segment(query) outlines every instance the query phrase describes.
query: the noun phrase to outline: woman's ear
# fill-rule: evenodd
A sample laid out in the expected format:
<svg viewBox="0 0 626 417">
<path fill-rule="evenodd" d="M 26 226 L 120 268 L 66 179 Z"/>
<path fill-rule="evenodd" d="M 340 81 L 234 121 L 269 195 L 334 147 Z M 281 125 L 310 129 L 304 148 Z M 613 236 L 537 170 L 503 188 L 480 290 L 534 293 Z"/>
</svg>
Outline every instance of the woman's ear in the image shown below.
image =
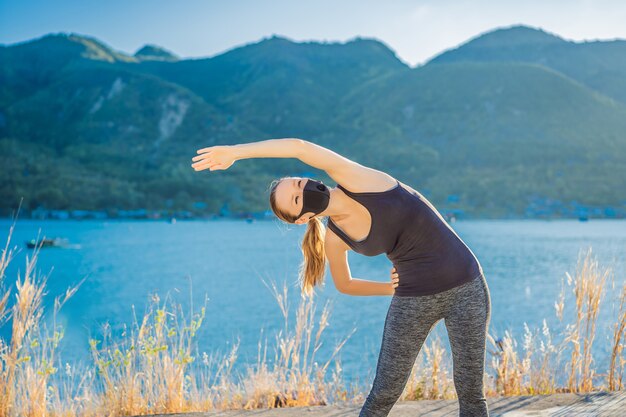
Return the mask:
<svg viewBox="0 0 626 417">
<path fill-rule="evenodd" d="M 300 218 L 295 221 L 296 224 L 305 224 L 309 222 L 315 215 L 314 215 L 307 217 L 305 212 Z"/>
</svg>

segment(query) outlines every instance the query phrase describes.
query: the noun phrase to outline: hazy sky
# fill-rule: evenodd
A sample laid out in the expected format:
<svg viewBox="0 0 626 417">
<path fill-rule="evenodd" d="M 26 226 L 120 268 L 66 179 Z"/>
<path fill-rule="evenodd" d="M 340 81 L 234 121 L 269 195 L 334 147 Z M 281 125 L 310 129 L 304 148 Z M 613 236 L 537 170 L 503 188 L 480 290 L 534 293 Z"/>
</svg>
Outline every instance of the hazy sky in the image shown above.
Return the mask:
<svg viewBox="0 0 626 417">
<path fill-rule="evenodd" d="M 342 1 L 256 0 L 180 0 L 0 0 L 0 43 L 9 44 L 35 38 L 51 32 L 73 32 L 93 36 L 120 51 L 132 53 L 147 43 L 160 45 L 182 57 L 201 57 L 212 56 L 232 48 L 276 34 L 296 40 L 343 41 L 359 36 L 376 38 L 384 42 L 396 52 L 399 58 L 412 65 L 422 63 L 439 52 L 454 47 L 472 37 L 494 28 L 522 24 L 538 27 L 571 40 L 581 40 L 626 38 L 626 1 L 620 0 L 505 0 L 491 1 L 481 0 L 461 1 L 441 0 L 389 1 L 356 0 Z"/>
</svg>

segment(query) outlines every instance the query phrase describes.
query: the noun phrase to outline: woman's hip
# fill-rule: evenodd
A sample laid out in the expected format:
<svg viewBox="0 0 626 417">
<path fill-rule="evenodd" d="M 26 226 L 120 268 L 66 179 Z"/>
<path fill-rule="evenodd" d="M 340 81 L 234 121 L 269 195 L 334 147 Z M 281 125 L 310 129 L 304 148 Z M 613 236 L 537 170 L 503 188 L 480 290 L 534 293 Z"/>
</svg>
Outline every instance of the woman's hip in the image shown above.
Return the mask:
<svg viewBox="0 0 626 417">
<path fill-rule="evenodd" d="M 478 276 L 462 284 L 447 290 L 433 294 L 425 295 L 408 296 L 393 294 L 390 309 L 403 314 L 427 314 L 431 317 L 434 315 L 440 318 L 444 318 L 451 310 L 455 309 L 464 308 L 470 310 L 480 309 L 487 310 L 487 315 L 490 314 L 491 307 L 490 292 L 484 273 L 481 272 Z"/>
</svg>

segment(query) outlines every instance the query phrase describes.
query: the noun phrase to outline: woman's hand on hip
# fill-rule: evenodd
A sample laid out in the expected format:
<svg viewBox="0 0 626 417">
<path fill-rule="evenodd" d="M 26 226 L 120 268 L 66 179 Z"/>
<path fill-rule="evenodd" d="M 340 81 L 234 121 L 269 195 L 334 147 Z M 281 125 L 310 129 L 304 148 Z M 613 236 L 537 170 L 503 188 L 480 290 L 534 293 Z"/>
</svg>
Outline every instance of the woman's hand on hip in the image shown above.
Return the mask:
<svg viewBox="0 0 626 417">
<path fill-rule="evenodd" d="M 398 286 L 399 280 L 399 276 L 396 270 L 395 265 L 391 270 L 391 278 L 392 286 L 394 289 Z"/>
<path fill-rule="evenodd" d="M 197 171 L 208 169 L 212 171 L 215 170 L 226 170 L 237 160 L 235 150 L 232 146 L 224 145 L 219 146 L 214 146 L 197 150 L 198 155 L 192 158 L 194 162 L 191 166 Z"/>
</svg>

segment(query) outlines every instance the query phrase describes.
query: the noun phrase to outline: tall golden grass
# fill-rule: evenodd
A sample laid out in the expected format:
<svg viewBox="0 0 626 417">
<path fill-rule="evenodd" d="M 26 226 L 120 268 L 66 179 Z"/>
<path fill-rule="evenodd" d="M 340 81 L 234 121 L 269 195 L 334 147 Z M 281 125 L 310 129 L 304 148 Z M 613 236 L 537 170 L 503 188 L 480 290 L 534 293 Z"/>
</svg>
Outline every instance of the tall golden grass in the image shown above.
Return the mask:
<svg viewBox="0 0 626 417">
<path fill-rule="evenodd" d="M 295 324 L 289 325 L 290 313 L 286 283 L 281 293 L 272 282 L 272 290 L 285 319 L 284 328 L 276 335 L 273 356 L 268 357 L 269 343 L 260 341 L 257 363 L 246 366 L 243 375 L 235 374 L 233 366 L 237 358 L 238 342 L 224 355 L 193 351 L 196 335 L 205 317 L 205 306 L 186 318 L 181 306 L 152 294 L 147 310 L 139 323 L 134 313 L 130 329 L 125 324 L 120 337 L 113 337 L 110 325 L 103 326 L 102 339 L 90 338 L 89 344 L 93 362 L 86 370 L 66 364 L 64 372 L 57 374 L 59 359 L 56 350 L 64 331 L 55 329 L 52 337 L 35 335 L 43 315 L 42 299 L 46 282 L 36 280 L 35 268 L 40 245 L 27 260 L 27 266 L 23 281 L 18 276 L 15 305 L 8 307 L 11 291 L 2 289 L 0 301 L 0 318 L 12 313 L 11 343 L 7 344 L 0 338 L 0 416 L 114 416 L 185 412 L 218 409 L 246 409 L 328 404 L 357 396 L 356 387 L 346 388 L 342 378 L 341 364 L 337 355 L 355 329 L 343 339 L 324 362 L 318 362 L 318 354 L 330 316 L 329 302 L 325 305 L 316 324 L 316 303 L 313 297 L 302 296 L 295 313 Z M 15 251 L 9 247 L 15 223 L 13 224 L 0 260 L 0 284 Z M 55 300 L 55 315 L 66 300 L 76 292 L 77 287 L 68 290 L 63 301 Z M 55 373 L 58 377 L 53 383 L 48 377 Z"/>
<path fill-rule="evenodd" d="M 16 282 L 16 301 L 11 307 L 8 302 L 11 292 L 7 290 L 2 290 L 0 301 L 0 326 L 5 325 L 11 319 L 11 336 L 10 343 L 0 338 L 0 416 L 37 416 L 46 415 L 50 402 L 54 406 L 55 388 L 47 383 L 52 375 L 58 371 L 55 365 L 58 345 L 63 336 L 62 330 L 57 330 L 56 317 L 61 307 L 76 291 L 79 286 L 68 289 L 63 298 L 55 298 L 53 317 L 53 332 L 49 332 L 46 326 L 40 327 L 43 314 L 42 301 L 45 285 L 45 276 L 41 282 L 37 282 L 37 275 L 35 268 L 40 247 L 34 250 L 31 257 L 26 256 L 26 266 L 23 277 L 18 274 Z M 9 231 L 7 242 L 0 258 L 0 285 L 4 284 L 5 272 L 14 255 L 14 248 L 8 248 L 15 224 L 14 222 Z"/>
<path fill-rule="evenodd" d="M 491 360 L 487 362 L 484 378 L 487 396 L 533 395 L 566 392 L 588 392 L 598 390 L 620 390 L 624 388 L 623 377 L 626 360 L 624 353 L 624 339 L 626 335 L 626 284 L 617 298 L 619 305 L 614 322 L 610 325 L 613 330 L 611 345 L 612 349 L 608 369 L 600 375 L 594 366 L 592 349 L 596 334 L 598 317 L 607 285 L 613 278 L 611 268 L 601 268 L 591 248 L 580 252 L 575 275 L 566 274 L 567 278 L 555 303 L 556 317 L 565 326 L 559 341 L 555 340 L 545 318 L 541 328 L 532 330 L 526 325 L 521 343 L 507 330 L 499 339 L 491 334 L 487 335 Z M 420 353 L 401 398 L 406 400 L 451 398 L 455 397 L 451 372 L 437 372 L 435 370 L 449 368 L 450 355 L 428 354 L 441 348 L 441 342 L 436 338 L 423 348 L 425 355 Z M 570 317 L 564 314 L 568 300 L 574 303 Z M 562 386 L 557 385 L 558 380 L 566 381 Z"/>
<path fill-rule="evenodd" d="M 39 280 L 35 269 L 40 247 L 27 259 L 23 278 L 18 275 L 13 306 L 8 304 L 13 291 L 2 287 L 6 269 L 15 253 L 9 248 L 13 225 L 0 259 L 0 327 L 12 319 L 10 343 L 0 338 L 0 417 L 27 416 L 115 416 L 176 413 L 209 410 L 267 408 L 330 404 L 345 401 L 362 402 L 369 387 L 345 386 L 339 353 L 355 329 L 348 333 L 324 361 L 318 362 L 318 354 L 330 316 L 329 302 L 325 304 L 316 322 L 316 303 L 313 296 L 302 296 L 292 317 L 285 283 L 280 291 L 273 282 L 270 288 L 283 315 L 284 325 L 272 343 L 260 339 L 256 363 L 246 365 L 243 372 L 235 372 L 239 342 L 224 354 L 197 352 L 196 336 L 205 318 L 206 299 L 199 312 L 184 313 L 181 306 L 153 294 L 140 321 L 133 311 L 133 322 L 116 336 L 108 324 L 102 328 L 102 338 L 89 337 L 92 362 L 84 366 L 62 364 L 57 349 L 64 332 L 56 323 L 56 314 L 79 287 L 69 288 L 62 298 L 55 298 L 52 332 L 42 325 L 45 279 Z M 508 330 L 500 338 L 488 334 L 489 354 L 485 375 L 486 394 L 492 396 L 623 389 L 625 331 L 626 327 L 626 285 L 622 287 L 612 329 L 610 368 L 597 373 L 592 352 L 599 314 L 612 273 L 610 269 L 601 267 L 589 249 L 580 255 L 575 275 L 567 274 L 555 304 L 556 316 L 566 329 L 555 339 L 545 319 L 541 328 L 531 330 L 527 325 L 520 343 Z M 450 355 L 439 338 L 429 338 L 415 363 L 401 399 L 409 400 L 455 398 Z"/>
</svg>

